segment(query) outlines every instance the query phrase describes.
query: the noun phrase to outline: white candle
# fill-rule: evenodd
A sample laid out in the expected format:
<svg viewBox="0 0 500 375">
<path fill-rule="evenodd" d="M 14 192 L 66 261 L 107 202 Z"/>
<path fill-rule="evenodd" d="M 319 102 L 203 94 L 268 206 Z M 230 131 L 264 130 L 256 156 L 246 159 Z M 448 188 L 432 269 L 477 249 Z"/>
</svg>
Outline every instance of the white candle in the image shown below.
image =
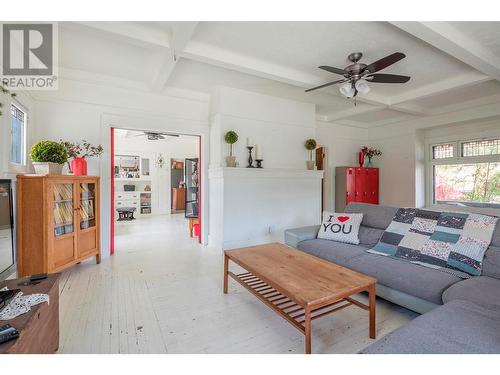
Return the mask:
<svg viewBox="0 0 500 375">
<path fill-rule="evenodd" d="M 248 147 L 252 147 L 254 146 L 253 141 L 251 137 L 247 137 L 247 145 Z"/>
<path fill-rule="evenodd" d="M 256 150 L 256 159 L 260 159 L 258 160 L 262 159 L 261 149 L 259 144 L 258 144 L 255 146 Z"/>
</svg>

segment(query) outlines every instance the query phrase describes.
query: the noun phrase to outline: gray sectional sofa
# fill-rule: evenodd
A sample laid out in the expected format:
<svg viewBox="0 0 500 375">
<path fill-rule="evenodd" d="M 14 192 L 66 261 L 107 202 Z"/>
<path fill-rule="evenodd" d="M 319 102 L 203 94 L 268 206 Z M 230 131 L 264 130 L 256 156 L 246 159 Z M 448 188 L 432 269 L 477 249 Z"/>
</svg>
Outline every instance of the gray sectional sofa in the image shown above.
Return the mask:
<svg viewBox="0 0 500 375">
<path fill-rule="evenodd" d="M 370 248 L 376 244 L 392 219 L 398 208 L 360 203 L 352 203 L 346 207 L 345 212 L 352 213 L 364 213 L 359 235 L 360 245 L 354 245 L 315 238 L 320 226 L 314 226 L 285 230 L 285 242 L 290 246 L 340 265 L 377 278 L 377 296 L 422 314 L 407 325 L 384 337 L 364 350 L 363 353 L 500 353 L 500 222 L 496 227 L 491 244 L 484 257 L 482 275 L 465 280 L 445 272 L 366 252 Z"/>
</svg>

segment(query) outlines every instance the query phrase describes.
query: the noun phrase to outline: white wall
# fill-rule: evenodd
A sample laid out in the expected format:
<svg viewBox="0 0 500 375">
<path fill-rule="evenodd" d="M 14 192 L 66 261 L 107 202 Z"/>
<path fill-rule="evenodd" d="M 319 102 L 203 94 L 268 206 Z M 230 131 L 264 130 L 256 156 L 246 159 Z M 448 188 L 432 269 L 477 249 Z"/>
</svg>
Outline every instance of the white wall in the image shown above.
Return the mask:
<svg viewBox="0 0 500 375">
<path fill-rule="evenodd" d="M 306 171 L 307 151 L 304 147 L 304 141 L 309 138 L 315 138 L 315 105 L 224 87 L 217 87 L 211 105 L 210 137 L 211 141 L 210 180 L 210 224 L 209 233 L 210 243 L 220 248 L 230 248 L 272 241 L 283 241 L 283 229 L 319 223 L 321 212 L 321 172 Z M 251 137 L 253 142 L 261 145 L 264 161 L 262 170 L 245 168 L 248 155 L 246 147 L 246 137 Z M 241 168 L 222 168 L 225 164 L 224 157 L 228 155 L 229 148 L 223 141 L 223 136 L 229 130 L 235 130 L 239 135 L 239 140 L 235 146 L 235 154 Z"/>
<path fill-rule="evenodd" d="M 417 124 L 406 126 L 399 124 L 390 125 L 368 129 L 368 145 L 379 148 L 384 153 L 381 157 L 375 160 L 375 165 L 380 167 L 380 203 L 386 205 L 397 206 L 420 207 L 429 206 L 428 177 L 427 161 L 428 155 L 428 143 L 436 143 L 444 141 L 470 139 L 489 136 L 500 136 L 500 120 L 495 120 L 491 120 L 461 122 L 437 126 L 421 127 Z"/>
<path fill-rule="evenodd" d="M 36 125 L 35 140 L 43 138 L 45 139 L 79 141 L 85 139 L 92 143 L 103 144 L 104 152 L 100 159 L 89 159 L 89 174 L 101 176 L 101 214 L 102 226 L 101 249 L 104 256 L 109 255 L 110 198 L 110 183 L 111 179 L 110 166 L 110 127 L 134 130 L 151 130 L 168 131 L 202 136 L 202 176 L 207 175 L 208 165 L 208 120 L 209 98 L 204 94 L 186 92 L 171 94 L 154 94 L 140 91 L 60 79 L 59 90 L 36 93 Z M 206 241 L 206 226 L 202 226 L 202 240 Z M 209 190 L 204 185 L 201 194 L 203 199 Z M 203 216 L 208 213 L 204 209 Z"/>
<path fill-rule="evenodd" d="M 327 148 L 328 170 L 324 172 L 327 180 L 328 190 L 328 202 L 327 209 L 335 210 L 335 168 L 342 166 L 358 166 L 358 151 L 367 143 L 368 131 L 362 128 L 357 128 L 328 122 L 316 121 L 316 137 L 318 144 Z"/>
<path fill-rule="evenodd" d="M 289 100 L 227 87 L 216 87 L 211 103 L 211 167 L 225 166 L 225 158 L 229 153 L 229 147 L 223 140 L 224 134 L 231 129 L 239 134 L 239 140 L 234 146 L 234 154 L 241 167 L 246 167 L 248 158 L 247 137 L 251 137 L 254 143 L 259 144 L 262 150 L 265 168 L 280 168 L 305 169 L 308 152 L 304 146 L 304 140 L 315 137 L 315 105 Z M 252 157 L 255 159 L 255 149 Z"/>
<path fill-rule="evenodd" d="M 115 137 L 115 154 L 137 155 L 146 158 L 150 158 L 150 174 L 152 193 L 152 214 L 171 214 L 171 171 L 170 160 L 174 159 L 197 158 L 199 153 L 198 137 L 192 136 L 170 137 L 164 140 L 149 141 L 142 136 L 140 137 L 127 138 L 119 137 Z M 162 168 L 158 167 L 155 162 L 160 153 L 166 162 Z"/>
<path fill-rule="evenodd" d="M 211 245 L 225 249 L 235 248 L 270 242 L 283 242 L 285 229 L 320 224 L 321 220 L 321 171 L 296 170 L 288 169 L 262 169 L 220 168 L 210 170 L 210 191 L 211 195 L 210 226 L 210 233 L 209 240 Z"/>
</svg>

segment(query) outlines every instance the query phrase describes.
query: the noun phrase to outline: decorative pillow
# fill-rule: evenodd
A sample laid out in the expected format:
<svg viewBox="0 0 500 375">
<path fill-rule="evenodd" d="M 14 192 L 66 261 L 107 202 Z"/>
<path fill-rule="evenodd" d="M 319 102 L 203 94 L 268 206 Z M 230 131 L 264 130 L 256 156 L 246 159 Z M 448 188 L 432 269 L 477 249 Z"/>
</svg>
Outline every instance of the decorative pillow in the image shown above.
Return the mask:
<svg viewBox="0 0 500 375">
<path fill-rule="evenodd" d="M 358 235 L 363 216 L 363 213 L 334 213 L 325 211 L 323 214 L 323 221 L 318 233 L 318 238 L 353 244 L 359 244 L 359 240 Z"/>
</svg>

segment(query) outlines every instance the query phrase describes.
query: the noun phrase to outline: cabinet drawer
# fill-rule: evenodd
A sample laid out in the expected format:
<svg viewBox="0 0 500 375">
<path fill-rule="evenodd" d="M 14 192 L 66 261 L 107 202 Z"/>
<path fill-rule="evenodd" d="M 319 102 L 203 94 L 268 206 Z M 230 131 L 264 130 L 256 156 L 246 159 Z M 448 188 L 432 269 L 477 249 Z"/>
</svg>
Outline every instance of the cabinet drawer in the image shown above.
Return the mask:
<svg viewBox="0 0 500 375">
<path fill-rule="evenodd" d="M 115 199 L 119 200 L 138 199 L 139 197 L 139 192 L 115 192 Z"/>
<path fill-rule="evenodd" d="M 118 200 L 116 201 L 115 202 L 115 206 L 118 207 L 139 207 L 139 201 L 137 200 Z"/>
</svg>

